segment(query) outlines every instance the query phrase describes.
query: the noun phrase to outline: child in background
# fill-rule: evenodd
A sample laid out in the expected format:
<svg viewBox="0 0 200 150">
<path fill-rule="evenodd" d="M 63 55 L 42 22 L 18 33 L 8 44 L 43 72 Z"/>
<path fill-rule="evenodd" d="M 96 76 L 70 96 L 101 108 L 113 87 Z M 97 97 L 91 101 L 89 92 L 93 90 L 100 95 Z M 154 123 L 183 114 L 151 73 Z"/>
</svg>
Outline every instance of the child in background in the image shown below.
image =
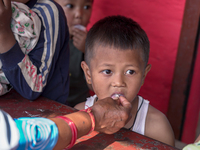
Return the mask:
<svg viewBox="0 0 200 150">
<path fill-rule="evenodd" d="M 132 103 L 132 117 L 128 123 L 123 127 L 144 135 L 168 144 L 174 146 L 174 135 L 171 127 L 165 115 L 161 112 L 149 104 L 149 101 L 144 99 L 140 96 L 137 95 L 144 82 L 145 78 L 152 65 L 148 64 L 149 52 L 149 40 L 144 30 L 135 22 L 132 19 L 121 16 L 111 16 L 103 19 L 94 24 L 88 33 L 86 41 L 85 60 L 81 64 L 85 74 L 87 83 L 91 84 L 96 95 L 87 98 L 87 101 L 76 105 L 75 108 L 79 110 L 90 107 L 99 99 L 109 97 L 114 98 L 122 96 Z"/>
<path fill-rule="evenodd" d="M 55 0 L 57 3 L 61 5 L 65 13 L 67 19 L 67 23 L 69 28 L 70 38 L 69 44 L 70 48 L 70 82 L 69 95 L 67 99 L 67 101 L 72 107 L 77 104 L 86 100 L 86 99 L 89 95 L 89 89 L 85 80 L 85 77 L 83 71 L 81 67 L 81 61 L 83 61 L 84 60 L 85 44 L 87 33 L 86 27 L 89 22 L 92 10 L 92 6 L 93 0 Z"/>
</svg>

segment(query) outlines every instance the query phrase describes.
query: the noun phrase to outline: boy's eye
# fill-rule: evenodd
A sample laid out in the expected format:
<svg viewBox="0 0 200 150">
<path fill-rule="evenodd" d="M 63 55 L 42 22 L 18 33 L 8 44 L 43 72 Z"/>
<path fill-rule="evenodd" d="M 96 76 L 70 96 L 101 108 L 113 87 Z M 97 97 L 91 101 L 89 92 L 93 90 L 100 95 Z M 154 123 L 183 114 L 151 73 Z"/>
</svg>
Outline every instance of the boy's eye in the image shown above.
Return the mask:
<svg viewBox="0 0 200 150">
<path fill-rule="evenodd" d="M 103 73 L 106 74 L 110 74 L 111 72 L 111 70 L 104 70 Z"/>
<path fill-rule="evenodd" d="M 73 8 L 73 5 L 71 4 L 67 4 L 66 7 L 71 8 Z"/>
<path fill-rule="evenodd" d="M 133 70 L 129 70 L 126 72 L 126 74 L 130 74 L 131 75 L 135 73 L 135 71 Z"/>
<path fill-rule="evenodd" d="M 87 10 L 91 8 L 91 6 L 89 5 L 87 5 L 83 7 L 85 8 L 83 9 Z"/>
</svg>

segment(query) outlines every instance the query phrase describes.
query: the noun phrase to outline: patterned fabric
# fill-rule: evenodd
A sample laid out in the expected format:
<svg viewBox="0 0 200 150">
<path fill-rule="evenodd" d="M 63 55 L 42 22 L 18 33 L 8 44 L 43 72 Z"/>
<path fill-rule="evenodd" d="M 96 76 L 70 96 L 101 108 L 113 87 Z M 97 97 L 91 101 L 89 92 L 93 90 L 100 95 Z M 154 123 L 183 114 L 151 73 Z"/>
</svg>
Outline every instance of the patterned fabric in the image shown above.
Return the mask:
<svg viewBox="0 0 200 150">
<path fill-rule="evenodd" d="M 15 149 L 20 150 L 24 149 L 29 150 L 35 149 L 36 150 L 51 150 L 56 145 L 58 138 L 58 129 L 54 122 L 48 119 L 44 118 L 29 118 L 27 117 L 15 119 L 13 120 L 10 115 L 5 112 L 1 110 L 0 111 L 0 145 L 1 145 L 0 149 L 4 149 L 15 150 Z"/>
<path fill-rule="evenodd" d="M 32 11 L 29 7 L 22 3 L 14 2 L 11 3 L 12 9 L 12 15 L 11 24 L 11 28 L 14 34 L 15 38 L 18 42 L 20 46 L 23 53 L 26 54 L 27 54 L 34 48 L 38 41 L 40 33 L 41 27 L 41 23 L 39 18 L 36 14 L 36 13 Z M 1 69 L 2 68 L 2 64 L 0 60 L 0 95 L 2 95 L 10 91 L 7 86 L 9 83 L 5 75 Z"/>
<path fill-rule="evenodd" d="M 14 2 L 12 2 L 12 13 L 11 28 L 14 34 L 15 38 L 18 42 L 24 54 L 27 54 L 34 48 L 38 41 L 41 29 L 41 22 L 39 18 L 35 12 L 31 10 L 28 6 L 22 3 Z"/>
<path fill-rule="evenodd" d="M 6 77 L 2 70 L 0 68 L 0 95 L 4 95 L 5 94 L 11 90 L 11 87 L 9 90 L 8 87 L 7 85 L 9 85 L 9 82 Z M 1 62 L 0 60 L 0 64 L 1 66 Z"/>
</svg>

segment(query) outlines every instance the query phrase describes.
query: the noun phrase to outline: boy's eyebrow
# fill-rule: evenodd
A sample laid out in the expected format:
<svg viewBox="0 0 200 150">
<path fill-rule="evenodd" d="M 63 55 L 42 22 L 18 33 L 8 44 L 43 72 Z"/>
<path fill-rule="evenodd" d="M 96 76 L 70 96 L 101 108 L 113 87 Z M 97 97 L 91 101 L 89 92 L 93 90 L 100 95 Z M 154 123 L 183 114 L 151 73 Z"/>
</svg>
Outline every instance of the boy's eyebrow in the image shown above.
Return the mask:
<svg viewBox="0 0 200 150">
<path fill-rule="evenodd" d="M 114 66 L 116 64 L 111 65 L 113 64 L 102 63 L 104 64 L 99 65 L 100 67 L 103 66 Z M 129 64 L 127 65 L 125 66 L 127 67 L 139 67 L 136 65 Z"/>
<path fill-rule="evenodd" d="M 110 64 L 104 63 L 99 66 L 112 66 Z"/>
<path fill-rule="evenodd" d="M 103 63 L 99 65 L 100 67 L 103 66 L 113 66 L 115 65 L 104 63 Z"/>
</svg>

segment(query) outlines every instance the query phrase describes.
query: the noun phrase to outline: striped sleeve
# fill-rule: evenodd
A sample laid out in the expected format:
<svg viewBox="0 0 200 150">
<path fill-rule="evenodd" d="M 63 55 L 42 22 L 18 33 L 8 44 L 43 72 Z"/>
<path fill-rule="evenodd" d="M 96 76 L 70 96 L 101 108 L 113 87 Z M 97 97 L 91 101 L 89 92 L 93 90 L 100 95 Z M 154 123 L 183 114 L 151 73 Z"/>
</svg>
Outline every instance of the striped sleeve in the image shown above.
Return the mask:
<svg viewBox="0 0 200 150">
<path fill-rule="evenodd" d="M 52 60 L 55 52 L 57 42 L 58 32 L 59 27 L 58 26 L 59 22 L 56 19 L 59 14 L 58 10 L 55 4 L 50 1 L 39 0 L 37 4 L 34 7 L 33 11 L 36 12 L 41 19 L 42 23 L 44 27 L 44 31 L 43 32 L 44 36 L 43 52 L 41 53 L 40 60 L 37 60 L 41 62 L 40 66 L 38 68 L 38 73 L 37 70 L 37 66 L 34 65 L 30 59 L 28 55 L 25 55 L 24 59 L 19 63 L 18 64 L 25 79 L 32 91 L 38 92 L 42 92 L 43 87 L 46 85 L 49 72 L 50 72 Z"/>
<path fill-rule="evenodd" d="M 60 50 L 55 48 L 59 42 L 57 41 L 59 34 L 59 12 L 58 8 L 53 1 L 48 0 L 38 0 L 32 9 L 38 15 L 40 19 L 42 24 L 40 36 L 37 44 L 33 50 L 27 54 L 24 54 L 20 48 L 19 44 L 17 43 L 7 52 L 3 54 L 0 54 L 0 58 L 2 61 L 3 65 L 2 69 L 13 88 L 17 90 L 22 96 L 28 99 L 33 100 L 40 96 L 44 90 L 48 80 L 48 77 L 54 72 L 55 66 L 52 70 L 52 65 L 54 66 L 57 61 Z"/>
</svg>

